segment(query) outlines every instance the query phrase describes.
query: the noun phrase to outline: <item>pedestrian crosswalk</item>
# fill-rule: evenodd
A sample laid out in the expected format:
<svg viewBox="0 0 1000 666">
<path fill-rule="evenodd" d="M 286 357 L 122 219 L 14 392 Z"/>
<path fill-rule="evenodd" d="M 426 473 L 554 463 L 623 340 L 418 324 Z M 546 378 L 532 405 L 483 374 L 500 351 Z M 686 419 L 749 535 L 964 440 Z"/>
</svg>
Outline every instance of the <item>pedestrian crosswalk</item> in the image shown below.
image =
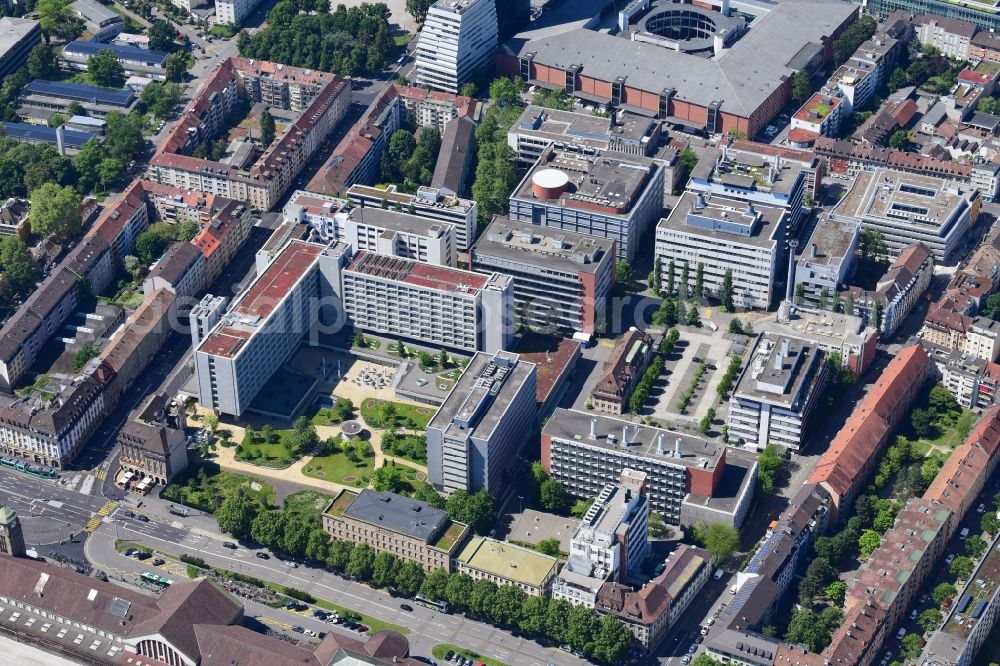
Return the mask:
<svg viewBox="0 0 1000 666">
<path fill-rule="evenodd" d="M 599 339 L 599 345 L 606 348 L 611 349 L 615 348 L 615 341 L 608 339 Z"/>
<path fill-rule="evenodd" d="M 113 500 L 108 502 L 97 512 L 101 516 L 106 516 L 110 515 L 113 510 L 118 506 L 118 502 Z"/>
<path fill-rule="evenodd" d="M 106 470 L 102 469 L 96 471 L 94 475 L 97 480 L 102 480 L 106 478 L 107 472 Z"/>
<path fill-rule="evenodd" d="M 113 500 L 107 502 L 98 510 L 97 515 L 93 516 L 86 524 L 84 528 L 86 532 L 91 533 L 95 531 L 99 526 L 104 518 L 110 515 L 118 505 L 118 502 Z"/>
<path fill-rule="evenodd" d="M 100 517 L 94 517 L 89 520 L 85 526 L 85 531 L 89 533 L 93 533 L 99 526 L 102 522 Z"/>
</svg>

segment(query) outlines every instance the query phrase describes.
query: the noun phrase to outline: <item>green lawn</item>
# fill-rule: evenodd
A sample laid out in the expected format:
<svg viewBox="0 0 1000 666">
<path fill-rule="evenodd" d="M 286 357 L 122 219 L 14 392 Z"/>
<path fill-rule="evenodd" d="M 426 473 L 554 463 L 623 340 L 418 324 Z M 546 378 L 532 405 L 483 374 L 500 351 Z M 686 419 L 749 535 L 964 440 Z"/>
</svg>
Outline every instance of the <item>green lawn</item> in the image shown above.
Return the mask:
<svg viewBox="0 0 1000 666">
<path fill-rule="evenodd" d="M 933 449 L 943 450 L 953 450 L 963 441 L 963 437 L 956 426 L 956 424 L 960 416 L 957 416 L 949 422 L 935 424 L 938 430 L 938 437 L 931 439 L 924 438 L 916 440 L 916 446 L 926 457 Z M 972 416 L 975 414 L 970 410 L 963 409 L 962 414 Z"/>
<path fill-rule="evenodd" d="M 131 548 L 152 554 L 154 549 L 126 540 L 118 539 L 115 543 L 116 552 L 123 553 Z"/>
<path fill-rule="evenodd" d="M 446 643 L 435 645 L 432 649 L 432 654 L 436 659 L 441 660 L 445 658 L 449 650 L 456 652 L 476 662 L 480 661 L 484 663 L 488 666 L 509 666 L 508 664 L 492 658 L 483 656 L 471 650 L 461 648 L 455 645 Z"/>
<path fill-rule="evenodd" d="M 397 435 L 393 433 L 394 437 L 390 439 L 388 444 L 385 438 L 389 433 L 383 436 L 381 449 L 384 454 L 407 460 L 419 465 L 427 466 L 426 451 L 426 440 L 424 436 L 410 435 Z"/>
<path fill-rule="evenodd" d="M 309 477 L 362 488 L 367 486 L 373 471 L 373 460 L 369 458 L 364 459 L 358 463 L 351 462 L 344 453 L 339 453 L 334 455 L 319 456 L 312 459 L 303 469 L 303 473 Z"/>
<path fill-rule="evenodd" d="M 279 438 L 277 443 L 264 443 L 258 434 L 253 443 L 242 442 L 234 457 L 238 460 L 257 465 L 273 468 L 285 468 L 291 465 L 298 457 L 294 449 L 289 450 L 283 443 L 293 435 L 288 429 L 275 431 Z"/>
<path fill-rule="evenodd" d="M 420 430 L 425 429 L 436 411 L 434 407 L 414 405 L 390 401 L 396 411 L 396 418 L 397 426 Z M 374 427 L 381 423 L 381 417 L 380 408 L 386 401 L 369 398 L 360 405 L 360 413 L 365 422 Z"/>
<path fill-rule="evenodd" d="M 393 39 L 395 46 L 400 47 L 407 45 L 413 39 L 415 35 L 408 32 L 401 35 L 395 35 Z"/>
<path fill-rule="evenodd" d="M 287 496 L 283 506 L 284 510 L 298 514 L 302 514 L 318 518 L 325 507 L 334 497 L 315 490 L 302 490 Z"/>
<path fill-rule="evenodd" d="M 249 476 L 223 471 L 216 464 L 208 462 L 198 467 L 186 470 L 183 476 L 166 487 L 161 496 L 167 500 L 180 503 L 209 512 L 214 512 L 226 497 L 241 487 L 247 488 L 252 492 L 258 494 L 267 505 L 274 505 L 274 489 L 264 482 Z"/>
</svg>

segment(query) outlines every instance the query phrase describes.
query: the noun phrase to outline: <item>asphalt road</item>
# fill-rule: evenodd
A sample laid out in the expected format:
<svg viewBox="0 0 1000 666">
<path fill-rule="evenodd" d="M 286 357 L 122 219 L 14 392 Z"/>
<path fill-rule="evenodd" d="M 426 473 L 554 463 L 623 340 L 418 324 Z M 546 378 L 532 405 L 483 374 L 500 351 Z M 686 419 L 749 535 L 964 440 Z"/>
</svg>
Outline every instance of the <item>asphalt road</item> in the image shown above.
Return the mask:
<svg viewBox="0 0 1000 666">
<path fill-rule="evenodd" d="M 26 543 L 43 551 L 43 546 L 68 540 L 72 534 L 79 534 L 106 502 L 102 498 L 72 490 L 58 481 L 37 479 L 5 468 L 0 468 L 0 505 L 9 506 L 17 512 L 21 520 Z"/>
<path fill-rule="evenodd" d="M 566 666 L 586 663 L 562 651 L 545 647 L 497 628 L 457 615 L 445 615 L 417 606 L 410 612 L 402 611 L 399 600 L 385 593 L 316 568 L 301 566 L 296 568 L 274 557 L 267 560 L 257 558 L 254 550 L 242 547 L 234 551 L 222 547 L 224 536 L 201 529 L 191 530 L 177 526 L 181 520 L 168 524 L 154 518 L 147 523 L 124 519 L 116 512 L 114 521 L 102 524 L 88 541 L 86 547 L 87 557 L 96 567 L 112 575 L 128 578 L 149 569 L 149 564 L 123 557 L 114 549 L 114 539 L 122 538 L 170 553 L 185 552 L 200 557 L 210 564 L 309 592 L 314 595 L 379 619 L 408 627 L 412 632 L 409 637 L 412 653 L 428 655 L 435 644 L 450 643 L 470 649 L 512 665 L 543 666 L 550 663 Z"/>
</svg>

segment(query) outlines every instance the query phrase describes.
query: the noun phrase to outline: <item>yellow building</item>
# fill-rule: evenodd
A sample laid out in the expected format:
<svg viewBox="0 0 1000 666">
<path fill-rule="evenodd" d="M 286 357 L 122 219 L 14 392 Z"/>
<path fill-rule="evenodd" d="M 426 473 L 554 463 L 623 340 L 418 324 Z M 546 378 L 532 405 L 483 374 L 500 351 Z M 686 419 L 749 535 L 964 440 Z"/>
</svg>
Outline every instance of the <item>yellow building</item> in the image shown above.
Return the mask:
<svg viewBox="0 0 1000 666">
<path fill-rule="evenodd" d="M 532 550 L 506 542 L 484 537 L 473 537 L 457 558 L 457 572 L 469 575 L 475 580 L 489 580 L 499 585 L 514 585 L 519 587 L 531 596 L 548 596 L 551 583 L 557 572 L 558 559 Z"/>
</svg>

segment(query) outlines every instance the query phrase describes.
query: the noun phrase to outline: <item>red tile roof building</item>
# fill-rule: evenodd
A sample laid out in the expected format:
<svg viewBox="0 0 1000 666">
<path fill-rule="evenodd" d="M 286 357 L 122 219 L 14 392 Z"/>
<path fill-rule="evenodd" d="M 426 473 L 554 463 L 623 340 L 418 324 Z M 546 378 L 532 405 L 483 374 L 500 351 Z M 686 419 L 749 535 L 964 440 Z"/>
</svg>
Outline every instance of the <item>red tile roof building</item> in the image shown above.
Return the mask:
<svg viewBox="0 0 1000 666">
<path fill-rule="evenodd" d="M 831 494 L 835 513 L 848 511 L 859 489 L 865 485 L 878 462 L 891 434 L 901 418 L 909 413 L 909 408 L 917 394 L 922 390 L 929 366 L 928 355 L 918 343 L 900 350 L 885 369 L 878 380 L 861 401 L 818 462 L 808 482 L 821 485 Z"/>
<path fill-rule="evenodd" d="M 350 100 L 350 87 L 344 79 L 332 74 L 263 61 L 229 58 L 222 62 L 187 107 L 150 162 L 153 180 L 187 189 L 209 192 L 246 202 L 259 210 L 268 211 L 288 188 L 300 170 L 346 113 Z M 241 99 L 248 99 L 298 114 L 279 137 L 267 147 L 248 171 L 228 164 L 191 156 L 195 146 L 217 138 Z"/>
</svg>

